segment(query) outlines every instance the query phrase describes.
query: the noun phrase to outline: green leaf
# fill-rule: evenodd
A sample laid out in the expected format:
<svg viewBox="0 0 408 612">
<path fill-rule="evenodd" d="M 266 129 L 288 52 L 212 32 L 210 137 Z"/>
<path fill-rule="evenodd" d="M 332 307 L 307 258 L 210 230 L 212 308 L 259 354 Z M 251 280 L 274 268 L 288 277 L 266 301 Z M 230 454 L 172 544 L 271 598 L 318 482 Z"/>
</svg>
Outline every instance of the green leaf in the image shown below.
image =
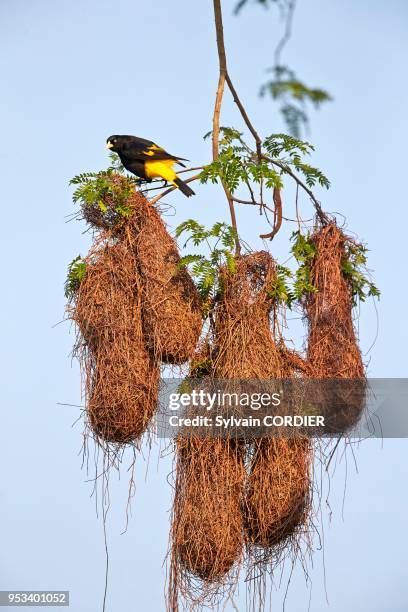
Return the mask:
<svg viewBox="0 0 408 612">
<path fill-rule="evenodd" d="M 281 112 L 290 132 L 295 136 L 299 137 L 302 127 L 308 126 L 308 116 L 306 112 L 306 108 L 308 103 L 318 109 L 321 104 L 332 100 L 330 94 L 322 88 L 311 88 L 297 78 L 294 72 L 286 66 L 280 65 L 276 65 L 269 71 L 273 73 L 273 78 L 262 86 L 260 90 L 261 97 L 269 93 L 273 99 L 282 101 Z"/>
<path fill-rule="evenodd" d="M 108 221 L 108 225 L 114 225 L 120 222 L 125 218 L 131 216 L 132 210 L 128 203 L 129 199 L 134 192 L 136 184 L 136 177 L 131 176 L 124 174 L 120 174 L 116 168 L 111 167 L 106 170 L 95 173 L 83 173 L 78 175 L 71 179 L 70 184 L 76 186 L 72 196 L 75 204 L 79 204 L 82 209 L 89 207 L 94 209 Z"/>
<path fill-rule="evenodd" d="M 80 285 L 84 278 L 86 273 L 86 263 L 79 254 L 77 257 L 72 260 L 68 266 L 68 271 L 66 281 L 65 280 L 64 293 L 66 298 L 71 299 L 73 298 L 79 289 Z"/>
<path fill-rule="evenodd" d="M 186 267 L 191 264 L 197 262 L 201 261 L 205 258 L 204 257 L 203 255 L 195 254 L 189 254 L 191 255 L 187 255 L 180 258 L 179 265 L 181 267 Z"/>
<path fill-rule="evenodd" d="M 272 284 L 268 289 L 268 295 L 278 304 L 283 304 L 290 308 L 291 308 L 295 300 L 295 296 L 292 287 L 291 288 L 292 272 L 288 268 L 281 265 L 277 265 L 276 270 L 276 276 Z"/>
<path fill-rule="evenodd" d="M 303 154 L 304 155 L 310 155 L 311 152 L 315 150 L 314 146 L 307 141 L 301 140 L 291 135 L 280 133 L 272 134 L 265 139 L 263 145 L 268 152 L 273 157 L 278 157 L 283 153 L 291 153 L 295 151 Z"/>
<path fill-rule="evenodd" d="M 183 233 L 188 235 L 184 247 L 190 242 L 199 248 L 204 240 L 209 251 L 208 257 L 201 254 L 188 254 L 182 257 L 179 264 L 188 268 L 206 306 L 206 314 L 208 315 L 211 308 L 211 302 L 221 288 L 220 269 L 225 265 L 230 273 L 234 273 L 236 264 L 234 255 L 236 231 L 224 222 L 216 222 L 209 230 L 192 218 L 180 223 L 176 230 L 176 236 L 180 237 Z M 218 244 L 222 244 L 223 248 L 218 248 Z"/>
<path fill-rule="evenodd" d="M 353 305 L 357 305 L 358 301 L 364 302 L 367 297 L 376 297 L 378 300 L 381 294 L 379 290 L 369 277 L 369 272 L 366 267 L 367 259 L 367 249 L 364 245 L 355 243 L 350 240 L 346 240 L 344 246 L 344 256 L 342 262 L 342 271 L 344 276 L 348 283 L 352 297 Z"/>
</svg>

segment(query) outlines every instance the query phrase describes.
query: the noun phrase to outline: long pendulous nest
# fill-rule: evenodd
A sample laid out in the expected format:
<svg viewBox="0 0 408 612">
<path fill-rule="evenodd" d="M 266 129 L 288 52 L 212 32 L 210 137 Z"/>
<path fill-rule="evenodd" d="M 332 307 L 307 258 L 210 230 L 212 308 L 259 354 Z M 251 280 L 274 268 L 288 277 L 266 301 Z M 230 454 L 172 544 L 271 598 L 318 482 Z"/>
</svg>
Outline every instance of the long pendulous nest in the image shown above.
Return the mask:
<svg viewBox="0 0 408 612">
<path fill-rule="evenodd" d="M 170 364 L 183 364 L 193 356 L 201 333 L 203 318 L 202 303 L 198 292 L 187 270 L 179 265 L 180 257 L 175 240 L 169 234 L 157 210 L 149 204 L 145 198 L 138 196 L 132 223 L 135 229 L 135 246 L 139 269 L 143 284 L 142 314 L 145 339 L 149 348 L 160 361 Z"/>
<path fill-rule="evenodd" d="M 177 440 L 177 470 L 171 534 L 172 551 L 171 568 L 171 609 L 176 609 L 179 594 L 186 600 L 196 604 L 217 593 L 219 585 L 223 583 L 240 561 L 242 553 L 242 520 L 240 508 L 243 490 L 245 471 L 242 445 L 219 438 L 208 438 L 191 437 Z"/>
<path fill-rule="evenodd" d="M 104 203 L 105 208 L 101 210 L 97 202 L 94 206 L 84 205 L 82 209 L 84 217 L 92 227 L 109 231 L 120 241 L 126 241 L 134 252 L 140 282 L 143 331 L 146 344 L 158 362 L 173 364 L 183 364 L 193 356 L 200 337 L 203 321 L 203 310 L 201 298 L 186 268 L 180 266 L 180 257 L 176 242 L 169 233 L 157 209 L 139 192 L 132 192 L 124 204 L 128 212 L 126 217 L 120 217 L 115 208 L 115 200 L 108 196 Z M 123 177 L 117 176 L 118 188 L 122 188 Z"/>
<path fill-rule="evenodd" d="M 305 304 L 305 310 L 308 326 L 307 360 L 313 378 L 323 380 L 319 388 L 320 402 L 325 416 L 326 432 L 331 433 L 345 432 L 356 424 L 361 416 L 365 403 L 366 382 L 365 377 L 365 370 L 353 323 L 353 309 L 351 288 L 343 272 L 343 264 L 345 256 L 345 243 L 349 238 L 333 223 L 315 231 L 311 238 L 316 248 L 316 254 L 312 262 L 310 273 L 310 281 L 318 290 L 310 294 Z"/>
<path fill-rule="evenodd" d="M 212 605 L 217 606 L 225 591 L 232 589 L 236 581 L 243 554 L 243 527 L 241 507 L 245 483 L 245 445 L 238 439 L 215 437 L 207 430 L 188 437 L 178 437 L 176 441 L 176 477 L 170 538 L 171 548 L 171 557 L 168 608 L 173 612 L 179 609 L 179 597 L 187 610 Z M 198 348 L 190 364 L 191 384 L 201 378 L 200 388 L 212 390 L 213 364 L 213 351 L 207 338 Z"/>
<path fill-rule="evenodd" d="M 182 364 L 193 355 L 200 335 L 202 323 L 202 310 L 199 295 L 186 269 L 179 266 L 180 259 L 175 242 L 168 232 L 158 213 L 141 194 L 132 191 L 122 205 L 128 211 L 124 217 L 116 210 L 117 203 L 112 195 L 106 196 L 102 209 L 98 202 L 93 205 L 83 205 L 83 216 L 97 231 L 96 240 L 86 260 L 86 272 L 71 307 L 71 316 L 76 323 L 79 331 L 76 349 L 81 361 L 85 380 L 85 394 L 88 422 L 94 433 L 105 441 L 123 444 L 137 441 L 146 429 L 156 409 L 160 362 Z M 117 176 L 118 188 L 124 190 L 123 177 Z"/>
<path fill-rule="evenodd" d="M 352 298 L 350 288 L 342 270 L 342 265 L 345 255 L 344 247 L 347 237 L 334 223 L 319 229 L 312 235 L 311 240 L 315 245 L 317 253 L 312 263 L 310 274 L 310 282 L 316 287 L 317 291 L 310 294 L 305 307 L 309 327 L 308 340 L 307 359 L 314 372 L 314 378 L 356 378 L 364 376 L 364 367 L 356 338 L 352 316 Z"/>
<path fill-rule="evenodd" d="M 85 277 L 80 286 L 73 316 L 81 332 L 77 347 L 85 376 L 85 392 L 88 422 L 95 434 L 106 441 L 120 443 L 136 442 L 145 431 L 156 407 L 158 388 L 159 371 L 158 364 L 146 348 L 142 329 L 140 277 L 137 272 L 135 255 L 125 239 L 115 241 L 109 236 L 102 235 L 100 243 L 88 255 Z"/>
<path fill-rule="evenodd" d="M 218 378 L 233 379 L 261 379 L 281 376 L 279 355 L 272 338 L 270 327 L 270 313 L 274 303 L 267 292 L 275 277 L 275 264 L 268 252 L 262 251 L 238 258 L 236 262 L 236 272 L 232 273 L 225 269 L 221 273 L 223 292 L 222 298 L 217 305 L 215 315 L 214 343 L 216 354 L 214 361 L 214 376 Z"/>
<path fill-rule="evenodd" d="M 272 558 L 278 557 L 288 539 L 294 539 L 308 519 L 310 507 L 310 468 L 312 455 L 310 442 L 304 438 L 264 438 L 255 440 L 210 438 L 178 439 L 176 449 L 177 458 L 175 500 L 171 538 L 172 546 L 172 564 L 170 592 L 174 610 L 178 592 L 187 600 L 197 600 L 209 593 L 221 595 L 228 584 L 233 589 L 235 575 L 243 558 L 243 547 L 246 542 L 250 569 L 255 562 L 260 577 Z M 235 274 L 222 270 L 222 295 L 216 306 L 213 335 L 203 344 L 191 365 L 191 376 L 209 376 L 228 385 L 248 391 L 253 380 L 257 391 L 256 381 L 282 378 L 295 368 L 295 362 L 304 363 L 294 353 L 276 345 L 270 327 L 270 314 L 274 304 L 269 291 L 275 276 L 275 263 L 268 253 L 262 252 L 237 258 Z"/>
<path fill-rule="evenodd" d="M 276 343 L 271 331 L 270 317 L 274 304 L 270 294 L 271 286 L 275 278 L 275 263 L 267 252 L 259 252 L 240 258 L 235 275 L 224 272 L 224 296 L 217 309 L 215 327 L 215 343 L 218 349 L 214 364 L 217 378 L 236 377 L 261 380 L 289 377 L 303 362 L 295 353 Z M 279 557 L 278 553 L 289 539 L 307 522 L 310 506 L 309 502 L 311 485 L 310 472 L 312 453 L 310 441 L 304 438 L 265 437 L 247 442 L 248 462 L 248 474 L 242 506 L 245 533 L 250 555 L 254 554 L 258 564 L 260 555 L 267 561 Z"/>
<path fill-rule="evenodd" d="M 288 539 L 294 537 L 307 521 L 310 510 L 311 492 L 311 474 L 312 450 L 309 440 L 305 438 L 295 439 L 272 437 L 255 440 L 251 448 L 250 473 L 247 483 L 244 506 L 245 524 L 247 542 L 258 547 L 257 556 L 268 560 L 279 559 Z"/>
</svg>

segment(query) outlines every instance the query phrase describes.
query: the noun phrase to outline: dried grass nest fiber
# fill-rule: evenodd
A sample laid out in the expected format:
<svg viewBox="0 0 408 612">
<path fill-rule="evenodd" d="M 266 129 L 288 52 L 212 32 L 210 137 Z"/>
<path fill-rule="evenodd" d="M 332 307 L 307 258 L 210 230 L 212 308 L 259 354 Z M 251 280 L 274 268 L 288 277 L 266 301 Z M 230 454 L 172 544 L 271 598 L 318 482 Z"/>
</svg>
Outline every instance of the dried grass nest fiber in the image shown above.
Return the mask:
<svg viewBox="0 0 408 612">
<path fill-rule="evenodd" d="M 307 361 L 314 379 L 348 379 L 344 386 L 327 383 L 322 385 L 320 403 L 325 415 L 326 431 L 332 433 L 345 432 L 358 422 L 365 404 L 365 392 L 366 388 L 365 369 L 356 336 L 352 315 L 353 305 L 350 285 L 344 275 L 342 266 L 345 255 L 345 244 L 348 238 L 335 223 L 317 229 L 310 238 L 316 249 L 316 254 L 311 264 L 310 281 L 318 290 L 310 294 L 305 304 L 305 313 L 308 323 Z"/>
<path fill-rule="evenodd" d="M 74 301 L 72 317 L 77 324 L 80 334 L 77 344 L 77 352 L 83 365 L 88 421 L 93 431 L 104 440 L 119 443 L 135 442 L 145 430 L 156 408 L 160 362 L 176 364 L 184 363 L 193 354 L 201 332 L 202 312 L 200 297 L 187 270 L 178 266 L 180 259 L 175 242 L 168 232 L 158 212 L 141 193 L 133 192 L 126 201 L 129 214 L 122 218 L 115 208 L 115 202 L 110 196 L 105 200 L 103 209 L 97 204 L 83 206 L 83 215 L 89 224 L 97 230 L 96 240 L 86 260 L 86 273 Z M 118 177 L 119 183 L 123 182 L 123 177 Z"/>
<path fill-rule="evenodd" d="M 87 257 L 86 274 L 79 288 L 74 308 L 73 317 L 80 331 L 77 348 L 85 377 L 85 394 L 88 422 L 95 434 L 106 441 L 120 443 L 136 442 L 145 430 L 156 408 L 159 372 L 158 364 L 146 348 L 142 329 L 140 277 L 137 271 L 135 255 L 129 243 L 124 239 L 116 241 L 108 233 L 102 235 Z"/>
<path fill-rule="evenodd" d="M 242 504 L 246 475 L 244 464 L 245 446 L 244 441 L 217 438 L 177 439 L 176 483 L 172 533 L 173 575 L 178 575 L 178 581 L 188 586 L 188 577 L 195 577 L 213 585 L 222 584 L 234 566 L 241 558 L 244 545 Z M 257 354 L 256 338 L 269 328 L 268 316 L 261 323 L 261 332 L 256 329 L 253 337 L 249 334 L 258 326 L 251 324 L 248 337 L 243 334 L 249 321 L 247 310 L 248 302 L 257 301 L 256 291 L 263 275 L 268 273 L 263 266 L 264 256 L 260 255 L 252 263 L 255 279 L 247 269 L 247 260 L 238 259 L 236 273 L 229 276 L 226 270 L 222 271 L 223 296 L 216 309 L 215 318 L 215 338 L 212 351 L 206 345 L 195 359 L 195 364 L 215 357 L 205 373 L 215 378 L 254 377 L 247 367 L 252 365 L 249 357 L 249 363 L 230 364 L 229 359 L 236 355 L 240 358 L 250 348 Z M 236 327 L 230 325 L 231 316 L 239 321 Z M 182 587 L 180 591 L 188 593 L 188 589 Z"/>
<path fill-rule="evenodd" d="M 176 489 L 173 511 L 173 521 L 171 537 L 173 554 L 172 558 L 173 572 L 177 574 L 177 582 L 182 593 L 188 593 L 191 578 L 198 578 L 208 584 L 221 582 L 239 559 L 242 551 L 242 522 L 240 508 L 245 471 L 241 445 L 222 439 L 191 437 L 177 440 L 177 466 Z"/>
<path fill-rule="evenodd" d="M 192 357 L 200 337 L 203 321 L 203 311 L 201 298 L 187 269 L 179 266 L 180 258 L 176 242 L 169 233 L 158 211 L 141 192 L 134 191 L 124 203 L 131 212 L 127 218 L 120 217 L 115 210 L 115 201 L 108 197 L 104 202 L 106 210 L 102 211 L 96 202 L 94 206 L 82 206 L 83 216 L 92 227 L 110 230 L 122 239 L 125 235 L 135 251 L 137 266 L 141 280 L 143 329 L 146 344 L 156 360 L 168 364 L 181 365 Z M 119 175 L 115 178 L 120 186 L 123 182 L 124 178 Z"/>
<path fill-rule="evenodd" d="M 359 347 L 357 343 L 352 316 L 352 300 L 350 288 L 342 270 L 342 263 L 345 256 L 344 244 L 347 239 L 346 235 L 333 223 L 316 230 L 311 239 L 316 248 L 316 255 L 313 260 L 310 272 L 310 281 L 318 291 L 310 293 L 305 308 L 309 326 L 307 359 L 312 369 L 314 378 L 358 378 L 364 377 L 364 367 Z"/>
<path fill-rule="evenodd" d="M 214 364 L 216 378 L 235 377 L 260 380 L 285 378 L 293 375 L 294 367 L 288 365 L 288 361 L 294 362 L 295 354 L 277 345 L 271 331 L 270 316 L 274 303 L 270 290 L 276 274 L 275 262 L 267 252 L 258 252 L 240 258 L 237 262 L 236 274 L 231 274 L 224 270 L 223 282 L 224 290 L 223 298 L 217 307 L 215 323 L 215 344 L 217 352 Z M 247 449 L 249 460 L 242 510 L 247 543 L 268 549 L 286 541 L 307 519 L 311 486 L 310 471 L 312 452 L 310 441 L 304 438 L 265 437 L 247 442 Z"/>
<path fill-rule="evenodd" d="M 236 273 L 232 275 L 224 271 L 224 296 L 217 309 L 215 327 L 215 344 L 218 350 L 214 365 L 217 378 L 236 377 L 260 380 L 289 377 L 294 371 L 288 365 L 288 360 L 295 356 L 282 345 L 278 347 L 271 332 L 270 314 L 274 304 L 269 291 L 275 278 L 275 263 L 269 253 L 261 251 L 238 259 Z M 269 548 L 285 541 L 306 521 L 311 484 L 309 467 L 312 453 L 310 442 L 303 438 L 282 438 L 273 437 L 253 440 L 247 444 L 249 463 L 242 508 L 247 544 Z"/>
<path fill-rule="evenodd" d="M 293 538 L 303 527 L 308 518 L 311 486 L 310 474 L 312 458 L 312 448 L 309 440 L 305 438 L 284 438 L 272 437 L 255 440 L 251 449 L 250 472 L 245 493 L 244 511 L 247 542 L 265 549 L 273 549 L 272 553 L 277 558 L 280 550 L 286 545 L 289 538 Z"/>
<path fill-rule="evenodd" d="M 141 276 L 143 290 L 142 308 L 143 326 L 146 343 L 157 359 L 167 364 L 182 364 L 189 360 L 194 354 L 201 332 L 203 320 L 202 303 L 198 292 L 186 268 L 179 266 L 180 257 L 175 240 L 170 235 L 157 210 L 141 195 L 134 194 L 134 212 L 132 220 L 132 227 L 134 231 L 138 268 Z"/>
<path fill-rule="evenodd" d="M 221 272 L 221 280 L 223 288 L 223 295 L 216 307 L 215 315 L 214 352 L 214 377 L 222 379 L 263 379 L 281 376 L 279 355 L 272 338 L 270 327 L 270 312 L 273 306 L 273 301 L 267 292 L 275 277 L 275 262 L 265 250 L 237 258 L 235 272 L 231 273 L 225 267 Z"/>
<path fill-rule="evenodd" d="M 243 558 L 243 548 L 246 540 L 248 550 L 275 547 L 297 532 L 298 528 L 306 521 L 309 501 L 311 448 L 309 441 L 304 439 L 266 438 L 251 441 L 215 438 L 187 438 L 176 440 L 176 481 L 171 540 L 172 545 L 171 592 L 174 601 L 176 591 L 191 601 L 208 592 L 217 593 L 233 575 L 230 570 L 238 567 Z M 262 252 L 237 258 L 235 274 L 222 269 L 223 294 L 216 307 L 213 336 L 201 347 L 192 363 L 192 376 L 209 376 L 215 379 L 230 380 L 236 392 L 235 380 L 259 380 L 284 377 L 288 370 L 289 351 L 276 346 L 270 328 L 270 312 L 274 304 L 268 290 L 275 277 L 275 263 L 268 253 Z"/>
</svg>

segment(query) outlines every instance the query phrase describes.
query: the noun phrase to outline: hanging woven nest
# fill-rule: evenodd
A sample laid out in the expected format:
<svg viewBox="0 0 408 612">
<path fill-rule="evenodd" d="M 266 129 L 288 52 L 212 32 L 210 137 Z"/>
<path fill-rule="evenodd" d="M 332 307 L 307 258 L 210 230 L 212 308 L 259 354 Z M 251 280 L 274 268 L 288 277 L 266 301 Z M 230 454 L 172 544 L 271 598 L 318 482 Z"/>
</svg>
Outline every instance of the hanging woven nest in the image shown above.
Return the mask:
<svg viewBox="0 0 408 612">
<path fill-rule="evenodd" d="M 136 442 L 145 431 L 156 407 L 158 390 L 159 367 L 157 363 L 147 349 L 144 340 L 141 313 L 141 286 L 134 251 L 127 239 L 115 240 L 108 234 L 101 237 L 86 259 L 86 272 L 75 299 L 72 316 L 80 331 L 76 350 L 79 356 L 85 378 L 85 394 L 88 422 L 94 433 L 105 441 L 121 443 Z"/>
<path fill-rule="evenodd" d="M 251 389 L 251 378 L 259 391 L 259 384 L 268 380 L 268 384 L 273 386 L 273 379 L 289 378 L 307 368 L 300 356 L 286 348 L 282 341 L 277 345 L 271 331 L 270 317 L 274 304 L 271 289 L 276 276 L 275 262 L 267 252 L 258 252 L 240 258 L 237 262 L 236 272 L 232 274 L 225 270 L 223 277 L 224 296 L 216 308 L 215 335 L 216 356 L 214 360 L 214 371 L 217 378 L 236 378 L 247 379 L 242 388 Z M 276 547 L 286 542 L 289 537 L 294 536 L 302 529 L 309 516 L 309 501 L 311 485 L 310 470 L 312 448 L 309 440 L 303 437 L 281 438 L 271 436 L 252 440 L 247 442 L 248 462 L 248 474 L 242 508 L 247 543 L 264 549 L 265 559 L 276 553 Z"/>
<path fill-rule="evenodd" d="M 180 257 L 176 242 L 170 235 L 157 210 L 141 195 L 134 195 L 137 201 L 132 221 L 138 265 L 143 285 L 142 311 L 144 332 L 147 345 L 157 360 L 170 364 L 183 364 L 193 356 L 201 333 L 203 321 L 203 311 L 200 296 L 186 268 L 180 266 Z"/>
<path fill-rule="evenodd" d="M 344 433 L 355 426 L 361 416 L 365 403 L 365 393 L 366 389 L 365 370 L 353 322 L 353 307 L 351 287 L 344 273 L 345 245 L 349 239 L 338 226 L 332 223 L 324 227 L 318 228 L 312 235 L 310 239 L 315 247 L 316 254 L 311 263 L 310 272 L 310 281 L 317 290 L 309 294 L 305 304 L 305 313 L 308 323 L 307 359 L 313 378 L 322 381 L 316 398 L 325 417 L 326 433 Z"/>
<path fill-rule="evenodd" d="M 173 570 L 179 574 L 179 585 L 184 582 L 187 588 L 190 578 L 198 578 L 207 583 L 213 584 L 222 581 L 240 558 L 242 550 L 242 524 L 240 508 L 244 478 L 244 466 L 241 446 L 219 438 L 214 439 L 193 437 L 177 440 L 177 471 L 176 488 L 173 512 L 173 526 L 171 535 L 173 550 Z"/>
</svg>

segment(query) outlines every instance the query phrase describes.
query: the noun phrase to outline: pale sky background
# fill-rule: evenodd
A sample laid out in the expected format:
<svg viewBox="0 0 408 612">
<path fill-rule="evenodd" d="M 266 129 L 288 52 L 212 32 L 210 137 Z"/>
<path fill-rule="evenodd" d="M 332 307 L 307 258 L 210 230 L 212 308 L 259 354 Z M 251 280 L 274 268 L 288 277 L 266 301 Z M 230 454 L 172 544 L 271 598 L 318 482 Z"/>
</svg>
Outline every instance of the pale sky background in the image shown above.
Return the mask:
<svg viewBox="0 0 408 612">
<path fill-rule="evenodd" d="M 57 403 L 80 404 L 79 367 L 69 359 L 74 336 L 67 322 L 53 328 L 64 314 L 63 285 L 68 261 L 89 247 L 89 235 L 82 235 L 83 225 L 64 222 L 73 209 L 68 179 L 81 171 L 101 169 L 107 165 L 105 138 L 112 133 L 131 133 L 150 138 L 197 164 L 209 159 L 210 145 L 201 138 L 210 128 L 217 69 L 211 0 L 163 2 L 88 0 L 2 0 L 0 8 L 2 119 L 0 155 L 2 203 L 1 273 L 3 288 L 0 306 L 3 325 L 0 364 L 2 383 L 0 445 L 0 589 L 70 589 L 72 612 L 101 611 L 105 563 L 102 524 L 96 516 L 91 484 L 81 466 L 81 422 L 72 427 L 80 410 Z M 367 357 L 370 377 L 407 377 L 407 260 L 406 164 L 408 86 L 406 77 L 408 4 L 402 0 L 299 0 L 292 38 L 283 57 L 307 83 L 327 88 L 336 100 L 312 117 L 310 138 L 318 148 L 314 160 L 333 179 L 331 192 L 316 191 L 326 208 L 344 213 L 350 229 L 370 245 L 369 262 L 383 295 L 377 307 L 379 326 L 377 342 Z M 295 572 L 284 609 L 288 612 L 402 612 L 408 609 L 407 553 L 407 440 L 373 440 L 355 449 L 358 474 L 350 453 L 332 479 L 330 497 L 332 517 L 324 502 L 324 553 L 317 551 L 310 566 L 311 592 L 300 570 Z M 164 611 L 164 559 L 167 543 L 171 490 L 165 479 L 171 468 L 171 458 L 158 459 L 158 449 L 153 448 L 149 465 L 140 457 L 136 468 L 137 490 L 128 531 L 123 535 L 127 486 L 126 468 L 119 483 L 113 483 L 108 528 L 110 571 L 107 611 Z M 252 118 L 263 135 L 283 130 L 277 107 L 270 100 L 257 97 L 282 29 L 277 12 L 249 6 L 238 19 L 231 14 L 235 2 L 224 0 L 225 34 L 231 74 Z M 171 226 L 192 215 L 206 223 L 228 216 L 220 188 L 197 187 L 197 197 L 189 200 L 176 193 L 166 200 L 177 207 L 177 217 L 167 219 Z M 367 353 L 377 334 L 377 311 L 370 301 L 361 310 L 360 335 L 363 352 Z M 262 246 L 256 238 L 266 228 L 253 210 L 237 210 L 242 235 L 255 248 Z M 241 126 L 233 105 L 228 99 L 223 114 L 223 124 Z M 288 253 L 284 232 L 275 242 L 273 253 L 283 261 Z M 281 610 L 283 587 L 273 594 L 273 610 Z M 243 589 L 236 599 L 239 611 L 246 611 Z M 294 332 L 299 340 L 300 325 L 295 322 Z M 307 215 L 308 203 L 302 198 L 302 209 Z"/>
</svg>

